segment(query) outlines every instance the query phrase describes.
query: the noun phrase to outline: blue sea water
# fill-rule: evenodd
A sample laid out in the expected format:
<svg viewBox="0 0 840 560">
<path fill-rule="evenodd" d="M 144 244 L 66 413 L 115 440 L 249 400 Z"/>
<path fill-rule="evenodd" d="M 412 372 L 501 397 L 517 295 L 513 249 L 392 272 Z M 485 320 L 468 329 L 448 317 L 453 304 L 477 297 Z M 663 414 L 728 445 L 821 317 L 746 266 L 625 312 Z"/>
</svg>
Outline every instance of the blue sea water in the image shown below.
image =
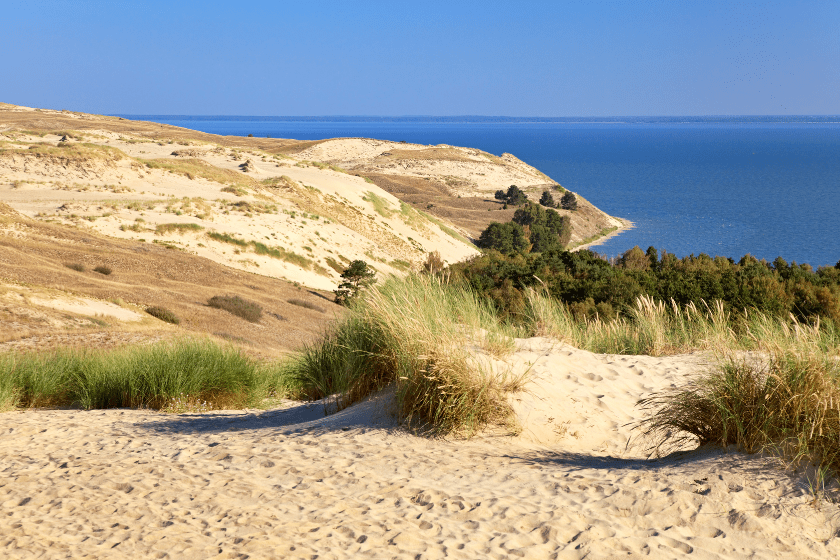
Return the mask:
<svg viewBox="0 0 840 560">
<path fill-rule="evenodd" d="M 681 256 L 703 253 L 738 259 L 747 253 L 770 260 L 778 257 L 815 266 L 836 264 L 840 256 L 840 119 L 823 117 L 782 119 L 766 118 L 685 118 L 588 120 L 562 119 L 539 122 L 520 122 L 515 119 L 361 119 L 341 118 L 326 120 L 299 118 L 130 116 L 216 134 L 301 139 L 318 139 L 338 137 L 367 137 L 426 144 L 445 144 L 474 147 L 499 155 L 508 151 L 547 174 L 565 187 L 580 194 L 605 212 L 634 222 L 636 226 L 592 249 L 612 257 L 636 245 L 645 250 L 649 245 Z"/>
</svg>

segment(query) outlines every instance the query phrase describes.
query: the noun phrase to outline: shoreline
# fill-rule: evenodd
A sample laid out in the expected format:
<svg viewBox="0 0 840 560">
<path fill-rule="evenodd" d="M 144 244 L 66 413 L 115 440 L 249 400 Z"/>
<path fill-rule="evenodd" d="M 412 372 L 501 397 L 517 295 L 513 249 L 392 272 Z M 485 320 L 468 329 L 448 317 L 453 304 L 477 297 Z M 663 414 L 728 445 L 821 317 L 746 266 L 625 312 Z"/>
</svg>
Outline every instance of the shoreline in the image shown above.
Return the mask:
<svg viewBox="0 0 840 560">
<path fill-rule="evenodd" d="M 614 219 L 619 220 L 622 224 L 621 226 L 605 235 L 593 241 L 587 242 L 570 249 L 568 250 L 571 252 L 588 249 L 595 247 L 620 234 L 628 230 L 635 228 L 635 223 L 624 218 L 615 217 L 613 216 Z"/>
</svg>

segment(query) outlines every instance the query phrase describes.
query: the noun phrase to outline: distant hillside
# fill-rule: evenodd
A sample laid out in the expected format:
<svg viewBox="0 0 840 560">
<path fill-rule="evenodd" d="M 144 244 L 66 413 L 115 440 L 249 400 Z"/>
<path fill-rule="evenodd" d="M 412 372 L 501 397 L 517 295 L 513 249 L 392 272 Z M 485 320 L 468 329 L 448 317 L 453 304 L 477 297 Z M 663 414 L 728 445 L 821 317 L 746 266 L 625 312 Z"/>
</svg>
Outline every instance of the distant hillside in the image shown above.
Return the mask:
<svg viewBox="0 0 840 560">
<path fill-rule="evenodd" d="M 121 118 L 0 104 L 0 344 L 27 347 L 73 343 L 108 345 L 175 335 L 187 331 L 205 333 L 242 344 L 261 354 L 283 352 L 309 341 L 342 309 L 330 302 L 341 272 L 355 259 L 365 260 L 381 276 L 419 270 L 429 253 L 437 250 L 445 261 L 454 264 L 479 253 L 471 241 L 492 221 L 508 221 L 514 212 L 492 197 L 495 191 L 516 184 L 536 200 L 544 189 L 560 189 L 553 180 L 509 154 L 498 156 L 468 148 L 406 144 L 366 139 L 337 139 L 317 142 L 218 136 L 181 128 Z M 579 243 L 622 225 L 579 197 L 579 210 L 570 213 L 574 230 L 572 241 Z M 265 314 L 254 324 L 206 305 L 215 295 L 234 295 L 260 304 Z M 176 328 L 144 313 L 149 306 L 165 307 L 182 320 Z"/>
</svg>

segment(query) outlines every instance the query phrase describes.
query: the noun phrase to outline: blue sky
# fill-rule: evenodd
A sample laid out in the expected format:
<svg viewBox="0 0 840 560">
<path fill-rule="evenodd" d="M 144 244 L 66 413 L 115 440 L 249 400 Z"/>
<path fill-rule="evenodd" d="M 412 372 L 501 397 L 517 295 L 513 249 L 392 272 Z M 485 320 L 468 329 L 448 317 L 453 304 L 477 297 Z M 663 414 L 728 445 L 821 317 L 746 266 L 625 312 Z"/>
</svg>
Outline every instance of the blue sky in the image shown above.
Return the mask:
<svg viewBox="0 0 840 560">
<path fill-rule="evenodd" d="M 840 114 L 840 0 L 738 1 L 491 1 L 297 1 L 293 2 L 149 1 L 3 1 L 0 25 L 0 101 L 31 106 L 115 114 L 323 115 L 487 115 L 532 116 Z"/>
</svg>

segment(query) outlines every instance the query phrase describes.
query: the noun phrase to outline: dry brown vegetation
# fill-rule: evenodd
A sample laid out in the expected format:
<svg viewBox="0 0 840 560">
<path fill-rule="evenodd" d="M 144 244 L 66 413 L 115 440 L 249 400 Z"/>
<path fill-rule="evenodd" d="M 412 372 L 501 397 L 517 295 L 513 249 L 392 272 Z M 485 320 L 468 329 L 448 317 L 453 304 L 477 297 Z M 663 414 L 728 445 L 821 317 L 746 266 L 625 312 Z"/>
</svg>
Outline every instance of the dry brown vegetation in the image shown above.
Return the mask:
<svg viewBox="0 0 840 560">
<path fill-rule="evenodd" d="M 332 303 L 330 295 L 313 293 L 323 299 L 322 307 L 331 311 L 323 314 L 314 314 L 287 302 L 306 292 L 284 281 L 230 269 L 207 259 L 158 245 L 111 238 L 89 231 L 27 219 L 0 202 L 0 283 L 13 286 L 35 286 L 52 292 L 118 302 L 141 309 L 152 307 L 165 307 L 181 319 L 179 327 L 170 327 L 153 320 L 140 324 L 125 324 L 103 318 L 67 320 L 65 328 L 56 328 L 51 316 L 67 316 L 66 312 L 45 310 L 41 313 L 26 313 L 33 306 L 0 304 L 0 340 L 16 342 L 15 347 L 42 346 L 52 340 L 59 343 L 98 346 L 97 340 L 138 342 L 187 334 L 209 334 L 228 339 L 235 336 L 252 353 L 268 356 L 278 355 L 316 339 L 324 327 L 342 309 Z M 205 302 L 219 293 L 237 295 L 258 303 L 265 311 L 260 324 L 256 325 L 221 310 L 208 307 Z M 107 276 L 93 272 L 94 267 L 108 266 L 113 272 Z M 65 263 L 82 265 L 84 272 L 68 269 Z M 109 336 L 91 336 L 95 333 L 105 333 Z"/>
</svg>

